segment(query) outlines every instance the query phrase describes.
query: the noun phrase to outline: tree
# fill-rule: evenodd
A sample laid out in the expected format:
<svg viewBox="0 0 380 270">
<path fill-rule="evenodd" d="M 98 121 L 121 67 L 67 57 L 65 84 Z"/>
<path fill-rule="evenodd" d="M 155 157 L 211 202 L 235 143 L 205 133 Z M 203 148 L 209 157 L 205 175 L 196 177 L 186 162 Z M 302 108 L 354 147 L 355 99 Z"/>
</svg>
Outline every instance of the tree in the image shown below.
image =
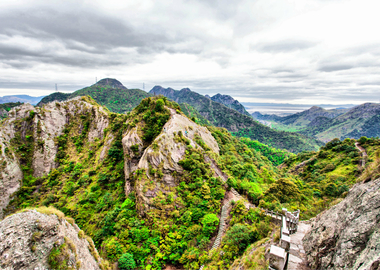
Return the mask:
<svg viewBox="0 0 380 270">
<path fill-rule="evenodd" d="M 118 261 L 118 267 L 122 270 L 131 270 L 136 268 L 136 264 L 134 260 L 133 255 L 129 253 L 124 253 L 120 258 Z"/>
</svg>

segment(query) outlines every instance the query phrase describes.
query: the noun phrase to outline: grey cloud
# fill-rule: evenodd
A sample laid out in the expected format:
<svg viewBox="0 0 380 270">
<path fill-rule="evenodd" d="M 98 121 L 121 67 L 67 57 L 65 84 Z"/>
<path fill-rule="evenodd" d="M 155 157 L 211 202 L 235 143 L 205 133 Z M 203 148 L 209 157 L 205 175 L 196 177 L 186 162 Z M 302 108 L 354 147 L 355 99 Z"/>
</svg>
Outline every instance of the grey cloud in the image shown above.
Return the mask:
<svg viewBox="0 0 380 270">
<path fill-rule="evenodd" d="M 108 66 L 125 64 L 144 63 L 151 60 L 153 55 L 161 52 L 198 54 L 202 51 L 196 46 L 186 45 L 187 36 L 181 34 L 169 36 L 163 29 L 141 28 L 137 29 L 126 22 L 91 10 L 78 7 L 78 9 L 68 12 L 46 8 L 33 9 L 25 11 L 17 10 L 1 14 L 0 19 L 0 33 L 3 37 L 3 44 L 0 40 L 0 57 L 6 64 L 15 68 L 32 65 L 39 62 L 81 67 L 92 66 Z M 10 39 L 19 36 L 46 44 L 43 51 L 30 48 L 29 44 L 20 47 L 4 44 L 4 38 Z M 15 59 L 22 60 L 29 63 L 19 64 L 6 61 Z M 135 53 L 124 52 L 118 48 L 135 49 Z M 48 47 L 53 43 L 61 44 L 62 48 L 56 48 Z M 199 45 L 204 41 L 198 41 Z"/>
<path fill-rule="evenodd" d="M 251 45 L 250 48 L 252 50 L 256 50 L 262 52 L 278 53 L 285 52 L 289 52 L 308 49 L 317 45 L 317 43 L 309 41 L 297 40 L 281 40 L 283 41 L 279 41 L 268 43 L 260 43 L 255 45 Z"/>
<path fill-rule="evenodd" d="M 321 71 L 326 72 L 331 72 L 344 70 L 348 70 L 354 68 L 354 66 L 346 64 L 333 64 L 329 65 L 322 66 L 317 70 Z"/>
</svg>

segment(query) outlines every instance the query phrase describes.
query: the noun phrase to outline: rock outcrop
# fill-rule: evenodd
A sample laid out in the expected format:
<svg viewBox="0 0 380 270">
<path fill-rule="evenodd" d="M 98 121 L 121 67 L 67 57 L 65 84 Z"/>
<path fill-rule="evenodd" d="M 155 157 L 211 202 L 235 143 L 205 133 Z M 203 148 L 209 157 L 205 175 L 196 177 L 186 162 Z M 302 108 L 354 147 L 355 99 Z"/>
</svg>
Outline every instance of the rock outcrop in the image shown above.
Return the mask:
<svg viewBox="0 0 380 270">
<path fill-rule="evenodd" d="M 303 240 L 304 246 L 310 266 L 314 269 L 351 269 L 370 270 L 379 269 L 380 261 L 380 179 L 368 182 L 356 184 L 350 191 L 345 199 L 330 209 L 322 213 L 316 217 L 312 224 L 311 231 L 305 235 Z"/>
<path fill-rule="evenodd" d="M 27 151 L 31 156 L 31 167 L 34 177 L 39 177 L 45 175 L 57 166 L 55 160 L 58 149 L 56 138 L 62 134 L 66 124 L 70 122 L 70 119 L 76 118 L 88 114 L 90 119 L 89 129 L 87 137 L 90 142 L 94 141 L 96 138 L 101 139 L 104 137 L 104 130 L 109 124 L 108 113 L 100 106 L 84 97 L 78 97 L 61 103 L 53 102 L 46 104 L 43 108 L 34 107 L 28 103 L 12 109 L 9 113 L 8 118 L 1 123 L 0 138 L 0 220 L 3 215 L 3 210 L 8 204 L 13 193 L 19 189 L 23 178 L 22 161 L 25 157 L 18 155 L 17 150 L 13 144 L 12 140 L 22 145 L 17 147 L 24 147 L 26 141 L 32 140 L 34 146 Z"/>
<path fill-rule="evenodd" d="M 35 210 L 27 210 L 27 211 L 9 216 L 0 222 L 0 268 L 9 270 L 18 269 L 20 270 L 25 269 L 52 269 L 49 263 L 56 262 L 60 259 L 65 259 L 69 268 L 85 270 L 92 269 L 96 270 L 100 269 L 98 260 L 99 256 L 93 244 L 92 240 L 88 241 L 76 224 L 71 224 L 64 218 L 58 217 L 54 214 L 43 214 Z"/>
</svg>

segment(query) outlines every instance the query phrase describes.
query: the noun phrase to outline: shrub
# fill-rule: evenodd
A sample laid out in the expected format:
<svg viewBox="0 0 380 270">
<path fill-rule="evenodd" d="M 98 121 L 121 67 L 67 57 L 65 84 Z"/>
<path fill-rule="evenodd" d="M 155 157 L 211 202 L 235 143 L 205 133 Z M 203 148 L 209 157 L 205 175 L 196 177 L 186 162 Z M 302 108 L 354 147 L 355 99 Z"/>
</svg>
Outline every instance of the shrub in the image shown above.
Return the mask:
<svg viewBox="0 0 380 270">
<path fill-rule="evenodd" d="M 162 99 L 158 99 L 156 102 L 156 105 L 155 110 L 159 112 L 163 110 L 165 102 L 164 104 L 164 101 Z"/>
<path fill-rule="evenodd" d="M 201 222 L 203 226 L 203 230 L 204 234 L 208 236 L 212 234 L 213 231 L 215 231 L 217 224 L 218 226 L 219 221 L 218 217 L 214 214 L 208 214 L 204 216 Z"/>
<path fill-rule="evenodd" d="M 124 253 L 120 258 L 118 261 L 118 267 L 122 270 L 131 270 L 136 268 L 136 264 L 134 260 L 133 255 L 129 253 Z"/>
<path fill-rule="evenodd" d="M 225 238 L 223 239 L 223 243 L 228 246 L 231 247 L 237 247 L 239 255 L 240 254 L 241 255 L 249 244 L 254 241 L 256 240 L 253 232 L 247 225 L 241 224 L 235 224 L 226 234 Z"/>
</svg>

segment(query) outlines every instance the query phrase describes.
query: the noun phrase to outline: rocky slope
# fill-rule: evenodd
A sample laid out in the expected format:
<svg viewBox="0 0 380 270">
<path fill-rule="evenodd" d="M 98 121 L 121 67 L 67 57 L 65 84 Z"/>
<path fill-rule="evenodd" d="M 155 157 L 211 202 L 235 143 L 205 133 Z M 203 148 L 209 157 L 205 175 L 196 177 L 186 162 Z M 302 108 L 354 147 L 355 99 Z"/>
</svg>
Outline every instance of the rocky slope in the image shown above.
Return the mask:
<svg viewBox="0 0 380 270">
<path fill-rule="evenodd" d="M 78 270 L 99 269 L 100 258 L 91 239 L 87 239 L 84 234 L 75 223 L 71 224 L 63 217 L 63 214 L 56 210 L 53 212 L 60 214 L 60 217 L 54 214 L 51 209 L 45 208 L 43 212 L 49 213 L 47 215 L 34 210 L 29 210 L 9 216 L 0 222 L 0 265 L 1 269 L 26 269 L 57 269 L 76 269 Z"/>
<path fill-rule="evenodd" d="M 305 249 L 310 266 L 314 269 L 378 269 L 380 264 L 380 179 L 364 183 L 358 183 L 351 189 L 345 199 L 330 209 L 317 216 L 313 222 L 311 230 L 303 239 Z"/>
<path fill-rule="evenodd" d="M 1 149 L 0 160 L 1 164 L 0 169 L 0 218 L 1 220 L 3 210 L 7 205 L 13 193 L 20 188 L 22 179 L 27 176 L 40 177 L 48 173 L 57 166 L 56 156 L 59 149 L 56 142 L 58 136 L 62 135 L 65 125 L 70 123 L 72 119 L 80 116 L 85 119 L 86 117 L 91 119 L 88 131 L 88 140 L 92 141 L 96 138 L 102 138 L 104 134 L 104 128 L 108 126 L 107 112 L 97 104 L 85 97 L 79 97 L 74 99 L 60 103 L 53 102 L 48 104 L 42 108 L 35 108 L 29 104 L 25 104 L 19 107 L 13 108 L 9 113 L 9 117 L 1 123 L 0 136 L 0 145 Z"/>
<path fill-rule="evenodd" d="M 18 102 L 9 102 L 11 103 L 6 103 L 0 104 L 0 120 L 7 117 L 8 116 L 8 112 L 9 112 L 11 108 L 19 106 L 23 104 L 24 103 Z"/>
</svg>

